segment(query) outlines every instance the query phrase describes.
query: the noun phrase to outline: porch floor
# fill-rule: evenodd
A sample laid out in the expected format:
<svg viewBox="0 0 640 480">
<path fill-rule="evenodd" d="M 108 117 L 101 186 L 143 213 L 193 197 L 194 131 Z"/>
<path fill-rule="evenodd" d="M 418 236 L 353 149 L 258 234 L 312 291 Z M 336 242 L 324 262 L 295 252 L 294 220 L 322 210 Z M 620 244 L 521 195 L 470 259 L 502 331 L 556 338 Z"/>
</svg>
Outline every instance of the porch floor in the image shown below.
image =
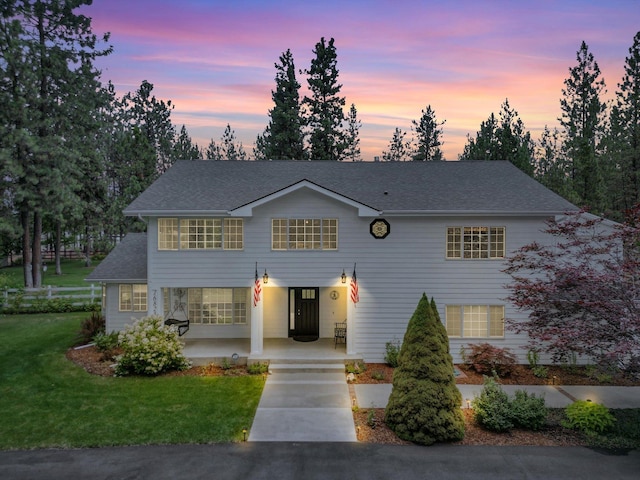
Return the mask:
<svg viewBox="0 0 640 480">
<path fill-rule="evenodd" d="M 234 338 L 232 339 L 185 339 L 184 355 L 192 361 L 194 365 L 205 365 L 209 363 L 220 363 L 225 358 L 230 360 L 234 353 L 238 355 L 238 364 L 243 364 L 256 362 L 295 361 L 312 362 L 316 360 L 323 360 L 350 361 L 363 360 L 361 355 L 346 355 L 346 344 L 339 344 L 334 347 L 334 338 L 322 338 L 312 342 L 299 342 L 289 338 L 268 338 L 263 340 L 263 353 L 259 355 L 251 355 L 250 338 Z"/>
</svg>

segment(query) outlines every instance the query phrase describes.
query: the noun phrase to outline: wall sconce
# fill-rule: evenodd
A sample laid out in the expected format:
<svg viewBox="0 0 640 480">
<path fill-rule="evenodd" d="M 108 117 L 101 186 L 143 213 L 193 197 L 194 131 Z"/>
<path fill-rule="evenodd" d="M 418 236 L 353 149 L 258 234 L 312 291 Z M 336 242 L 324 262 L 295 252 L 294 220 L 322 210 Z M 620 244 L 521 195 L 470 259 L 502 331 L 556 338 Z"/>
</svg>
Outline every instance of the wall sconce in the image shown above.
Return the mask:
<svg viewBox="0 0 640 480">
<path fill-rule="evenodd" d="M 344 284 L 346 283 L 347 277 L 345 272 L 343 268 L 343 271 L 341 275 L 341 283 Z"/>
<path fill-rule="evenodd" d="M 266 269 L 265 268 L 265 272 L 263 276 L 263 282 L 264 284 L 268 284 L 269 278 L 268 274 L 267 273 Z"/>
</svg>

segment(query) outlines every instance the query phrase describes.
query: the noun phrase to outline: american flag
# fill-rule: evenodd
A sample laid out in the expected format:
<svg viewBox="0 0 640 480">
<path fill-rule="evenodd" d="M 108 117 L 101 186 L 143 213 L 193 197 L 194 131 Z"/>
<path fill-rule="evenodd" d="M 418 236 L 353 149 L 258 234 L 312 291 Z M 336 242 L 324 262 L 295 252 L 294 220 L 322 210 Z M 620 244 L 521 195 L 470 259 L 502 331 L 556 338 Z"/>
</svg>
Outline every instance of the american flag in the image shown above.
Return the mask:
<svg viewBox="0 0 640 480">
<path fill-rule="evenodd" d="M 355 304 L 359 302 L 359 292 L 356 274 L 356 267 L 354 263 L 354 267 L 353 274 L 351 279 L 350 288 L 350 295 L 351 301 Z"/>
<path fill-rule="evenodd" d="M 256 267 L 255 276 L 254 288 L 253 297 L 253 305 L 255 308 L 260 301 L 261 289 L 261 284 L 260 280 L 258 276 L 257 268 Z"/>
</svg>

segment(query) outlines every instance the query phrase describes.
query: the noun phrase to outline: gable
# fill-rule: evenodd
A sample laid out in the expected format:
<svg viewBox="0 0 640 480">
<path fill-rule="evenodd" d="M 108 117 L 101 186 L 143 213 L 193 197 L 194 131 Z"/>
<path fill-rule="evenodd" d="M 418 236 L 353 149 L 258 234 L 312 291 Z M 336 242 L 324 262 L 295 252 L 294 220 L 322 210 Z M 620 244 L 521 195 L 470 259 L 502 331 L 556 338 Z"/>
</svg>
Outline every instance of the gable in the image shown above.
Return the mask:
<svg viewBox="0 0 640 480">
<path fill-rule="evenodd" d="M 284 188 L 271 194 L 229 211 L 230 216 L 240 217 L 253 216 L 253 209 L 278 199 L 282 199 L 293 193 L 308 190 L 315 192 L 334 200 L 355 208 L 358 210 L 358 215 L 367 217 L 380 215 L 380 212 L 368 206 L 322 187 L 306 180 L 303 180 L 295 184 Z"/>
</svg>

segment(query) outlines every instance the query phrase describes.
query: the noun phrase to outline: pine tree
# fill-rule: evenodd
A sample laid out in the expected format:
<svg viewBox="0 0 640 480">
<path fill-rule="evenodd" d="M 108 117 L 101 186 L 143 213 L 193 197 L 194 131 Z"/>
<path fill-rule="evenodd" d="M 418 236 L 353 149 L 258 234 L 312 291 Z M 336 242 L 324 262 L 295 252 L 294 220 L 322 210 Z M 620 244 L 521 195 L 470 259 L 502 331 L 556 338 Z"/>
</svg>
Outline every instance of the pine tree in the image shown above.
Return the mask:
<svg viewBox="0 0 640 480">
<path fill-rule="evenodd" d="M 360 144 L 359 131 L 362 125 L 360 120 L 357 117 L 357 110 L 354 103 L 350 108 L 348 117 L 347 118 L 347 129 L 345 133 L 345 142 L 344 159 L 349 160 L 354 162 L 358 161 L 362 161 L 361 155 Z"/>
<path fill-rule="evenodd" d="M 398 358 L 398 366 L 394 373 L 392 391 L 385 412 L 385 422 L 401 439 L 424 445 L 430 445 L 436 442 L 457 441 L 464 437 L 464 420 L 461 410 L 461 395 L 455 384 L 453 362 L 450 354 L 447 333 L 439 318 L 434 300 L 429 301 L 424 293 L 414 313 L 409 321 Z"/>
<path fill-rule="evenodd" d="M 498 118 L 492 113 L 486 122 L 482 122 L 474 140 L 468 136 L 468 141 L 460 158 L 462 160 L 504 160 L 509 161 L 530 176 L 534 176 L 534 143 L 531 138 L 530 132 L 526 131 L 524 125 L 517 112 L 510 105 L 508 99 L 502 104 Z"/>
<path fill-rule="evenodd" d="M 299 160 L 304 159 L 304 138 L 302 130 L 303 120 L 301 115 L 299 93 L 300 85 L 296 78 L 294 60 L 289 49 L 279 57 L 280 63 L 274 64 L 277 71 L 275 79 L 276 83 L 276 90 L 271 92 L 275 107 L 269 111 L 270 122 L 263 135 L 260 142 L 256 142 L 256 148 L 260 150 L 261 157 L 268 159 L 284 159 Z"/>
<path fill-rule="evenodd" d="M 584 40 L 577 53 L 577 65 L 570 69 L 570 76 L 564 81 L 565 87 L 562 91 L 563 97 L 561 103 L 562 116 L 559 120 L 564 130 L 564 151 L 569 163 L 569 178 L 573 195 L 568 199 L 582 206 L 587 206 L 598 212 L 603 206 L 603 188 L 601 167 L 599 163 L 599 149 L 604 127 L 603 117 L 606 105 L 600 100 L 600 96 L 606 92 L 604 80 L 600 78 L 600 69 Z"/>
<path fill-rule="evenodd" d="M 383 152 L 383 161 L 406 161 L 410 159 L 411 149 L 411 141 L 405 141 L 405 137 L 407 133 L 396 127 L 392 138 L 390 141 L 388 150 Z"/>
<path fill-rule="evenodd" d="M 633 45 L 629 49 L 629 55 L 625 60 L 624 75 L 616 93 L 616 102 L 610 116 L 610 127 L 607 138 L 607 156 L 613 159 L 613 164 L 620 166 L 615 169 L 609 169 L 610 179 L 608 191 L 612 197 L 612 208 L 620 214 L 630 209 L 640 202 L 640 31 L 635 35 Z"/>
<path fill-rule="evenodd" d="M 159 175 L 163 173 L 172 165 L 174 159 L 172 154 L 174 140 L 176 135 L 175 127 L 170 120 L 171 113 L 174 107 L 171 101 L 158 100 L 153 93 L 153 85 L 144 79 L 136 93 L 127 93 L 123 98 L 124 108 L 129 118 L 128 122 L 133 126 L 137 126 L 147 138 L 150 144 L 156 153 L 157 163 L 156 169 Z"/>
<path fill-rule="evenodd" d="M 440 148 L 443 143 L 441 137 L 443 133 L 442 126 L 447 121 L 438 122 L 434 111 L 429 104 L 426 109 L 422 111 L 422 115 L 419 121 L 413 120 L 412 123 L 416 138 L 416 149 L 413 154 L 413 160 L 418 161 L 439 161 L 443 160 L 443 154 Z"/>
<path fill-rule="evenodd" d="M 242 143 L 237 141 L 234 129 L 233 131 L 228 123 L 221 139 L 221 147 L 220 147 L 222 158 L 231 161 L 242 160 L 246 160 L 246 153 L 243 148 Z"/>
<path fill-rule="evenodd" d="M 173 160 L 193 160 L 202 159 L 202 153 L 198 145 L 193 143 L 191 137 L 189 136 L 185 125 L 182 125 L 180 132 L 175 141 L 173 147 Z"/>
<path fill-rule="evenodd" d="M 14 0 L 3 2 L 0 8 L 0 98 L 2 122 L 0 140 L 5 178 L 11 178 L 13 210 L 18 213 L 23 233 L 22 248 L 25 286 L 41 286 L 41 240 L 44 218 L 54 205 L 58 216 L 60 208 L 82 200 L 78 195 L 83 189 L 76 172 L 95 173 L 93 168 L 85 169 L 89 162 L 94 162 L 97 149 L 94 127 L 95 111 L 102 100 L 98 71 L 93 68 L 93 62 L 97 57 L 110 54 L 110 47 L 100 50 L 97 46 L 100 40 L 92 31 L 90 18 L 73 12 L 75 8 L 92 3 L 87 0 L 65 1 L 39 0 L 31 2 L 19 2 Z M 108 42 L 108 34 L 101 41 Z"/>
<path fill-rule="evenodd" d="M 307 83 L 312 96 L 304 98 L 303 103 L 307 108 L 308 112 L 305 122 L 310 131 L 309 141 L 310 149 L 310 155 L 313 160 L 343 160 L 345 147 L 344 134 L 342 130 L 342 124 L 344 120 L 343 108 L 345 104 L 345 98 L 339 95 L 342 85 L 338 83 L 337 55 L 333 37 L 327 43 L 323 37 L 316 45 L 313 53 L 317 56 L 312 60 L 310 69 L 305 71 L 308 76 Z"/>
<path fill-rule="evenodd" d="M 534 178 L 541 183 L 556 193 L 566 198 L 571 194 L 567 188 L 567 171 L 566 160 L 562 152 L 560 134 L 557 128 L 550 130 L 546 125 L 538 142 L 535 159 L 535 169 Z"/>
</svg>

